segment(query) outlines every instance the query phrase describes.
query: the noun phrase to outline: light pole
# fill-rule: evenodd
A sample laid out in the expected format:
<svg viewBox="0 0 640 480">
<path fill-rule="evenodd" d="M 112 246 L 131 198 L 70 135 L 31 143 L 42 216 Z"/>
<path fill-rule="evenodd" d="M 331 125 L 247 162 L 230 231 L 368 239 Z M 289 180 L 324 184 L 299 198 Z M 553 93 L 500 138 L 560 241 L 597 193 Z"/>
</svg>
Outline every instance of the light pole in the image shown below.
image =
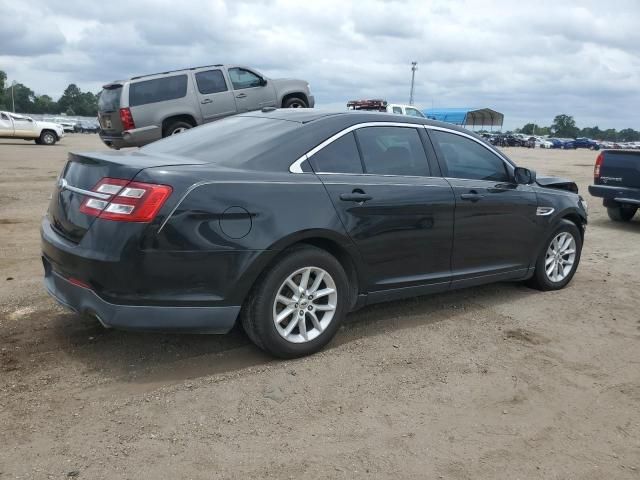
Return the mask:
<svg viewBox="0 0 640 480">
<path fill-rule="evenodd" d="M 411 61 L 412 68 L 411 66 L 412 74 L 411 83 L 410 94 L 409 105 L 413 105 L 414 92 L 414 88 L 415 72 L 417 69 L 417 62 L 413 61 L 412 63 Z"/>
<path fill-rule="evenodd" d="M 14 88 L 16 84 L 16 82 L 17 81 L 13 80 L 11 86 L 12 104 L 12 110 L 14 114 L 15 112 L 15 105 L 14 92 Z"/>
</svg>

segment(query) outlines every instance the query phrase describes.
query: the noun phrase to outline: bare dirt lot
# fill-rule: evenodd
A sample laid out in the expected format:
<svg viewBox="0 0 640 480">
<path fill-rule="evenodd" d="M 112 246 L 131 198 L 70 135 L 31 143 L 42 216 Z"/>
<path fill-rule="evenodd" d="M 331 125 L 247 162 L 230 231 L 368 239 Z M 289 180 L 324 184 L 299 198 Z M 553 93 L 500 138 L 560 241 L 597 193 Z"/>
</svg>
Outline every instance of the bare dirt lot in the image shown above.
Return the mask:
<svg viewBox="0 0 640 480">
<path fill-rule="evenodd" d="M 513 159 L 537 171 L 575 178 L 590 204 L 590 220 L 580 269 L 568 289 L 543 294 L 518 284 L 499 284 L 366 308 L 351 315 L 335 340 L 322 353 L 296 361 L 274 361 L 255 349 L 239 329 L 226 336 L 167 335 L 105 331 L 97 322 L 66 312 L 47 297 L 42 286 L 38 227 L 55 180 L 69 151 L 105 149 L 96 135 L 71 135 L 52 148 L 21 141 L 0 141 L 0 478 L 165 479 L 253 478 L 640 479 L 640 218 L 627 225 L 611 223 L 599 201 L 588 196 L 595 152 L 508 149 Z"/>
</svg>

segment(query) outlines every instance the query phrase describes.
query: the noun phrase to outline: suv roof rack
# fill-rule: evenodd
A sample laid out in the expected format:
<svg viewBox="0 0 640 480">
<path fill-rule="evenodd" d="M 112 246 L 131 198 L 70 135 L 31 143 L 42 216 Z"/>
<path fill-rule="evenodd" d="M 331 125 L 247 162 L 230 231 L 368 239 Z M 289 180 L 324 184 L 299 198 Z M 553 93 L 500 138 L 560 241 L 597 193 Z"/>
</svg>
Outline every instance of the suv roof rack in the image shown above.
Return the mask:
<svg viewBox="0 0 640 480">
<path fill-rule="evenodd" d="M 213 65 L 207 65 L 194 67 L 190 67 L 173 70 L 142 75 L 131 77 L 130 80 L 135 80 L 151 76 L 160 75 L 178 72 L 184 71 L 188 71 L 209 67 L 222 67 L 224 64 L 215 64 Z"/>
</svg>

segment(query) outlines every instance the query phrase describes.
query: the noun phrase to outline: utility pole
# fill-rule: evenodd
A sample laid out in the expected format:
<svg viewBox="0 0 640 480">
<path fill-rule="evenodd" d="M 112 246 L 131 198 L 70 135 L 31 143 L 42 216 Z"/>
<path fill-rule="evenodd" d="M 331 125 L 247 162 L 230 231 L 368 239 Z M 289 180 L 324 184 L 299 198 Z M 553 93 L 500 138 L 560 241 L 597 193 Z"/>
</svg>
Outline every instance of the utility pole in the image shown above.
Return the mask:
<svg viewBox="0 0 640 480">
<path fill-rule="evenodd" d="M 14 81 L 13 79 L 11 87 L 12 97 L 12 110 L 14 114 L 15 112 L 15 106 L 14 91 L 16 83 L 15 79 Z"/>
<path fill-rule="evenodd" d="M 409 105 L 413 105 L 414 93 L 414 88 L 415 72 L 417 69 L 417 62 L 413 61 L 412 63 L 411 61 L 412 68 L 411 66 L 412 74 L 411 83 L 410 94 Z"/>
</svg>

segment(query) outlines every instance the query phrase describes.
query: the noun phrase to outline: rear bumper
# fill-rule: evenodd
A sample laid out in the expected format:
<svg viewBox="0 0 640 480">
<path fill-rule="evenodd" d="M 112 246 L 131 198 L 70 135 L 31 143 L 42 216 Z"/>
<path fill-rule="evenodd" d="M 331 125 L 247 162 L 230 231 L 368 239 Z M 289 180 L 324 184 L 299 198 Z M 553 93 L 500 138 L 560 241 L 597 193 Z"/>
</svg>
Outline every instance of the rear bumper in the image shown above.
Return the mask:
<svg viewBox="0 0 640 480">
<path fill-rule="evenodd" d="M 147 144 L 162 138 L 162 132 L 159 126 L 151 125 L 153 126 L 143 127 L 135 129 L 127 130 L 118 135 L 114 134 L 108 134 L 101 131 L 99 134 L 102 141 L 109 147 L 117 149 L 122 148 L 143 146 Z"/>
<path fill-rule="evenodd" d="M 605 203 L 609 203 L 630 204 L 640 206 L 640 189 L 617 186 L 601 185 L 590 185 L 588 188 L 591 195 L 595 197 L 599 197 L 604 199 Z"/>
<path fill-rule="evenodd" d="M 226 333 L 233 327 L 240 310 L 240 306 L 190 307 L 153 306 L 135 305 L 118 305 L 108 302 L 101 298 L 92 290 L 72 283 L 53 270 L 47 259 L 43 257 L 45 272 L 44 282 L 47 292 L 62 305 L 78 313 L 95 317 L 106 327 L 133 330 L 179 331 L 197 333 Z"/>
</svg>

